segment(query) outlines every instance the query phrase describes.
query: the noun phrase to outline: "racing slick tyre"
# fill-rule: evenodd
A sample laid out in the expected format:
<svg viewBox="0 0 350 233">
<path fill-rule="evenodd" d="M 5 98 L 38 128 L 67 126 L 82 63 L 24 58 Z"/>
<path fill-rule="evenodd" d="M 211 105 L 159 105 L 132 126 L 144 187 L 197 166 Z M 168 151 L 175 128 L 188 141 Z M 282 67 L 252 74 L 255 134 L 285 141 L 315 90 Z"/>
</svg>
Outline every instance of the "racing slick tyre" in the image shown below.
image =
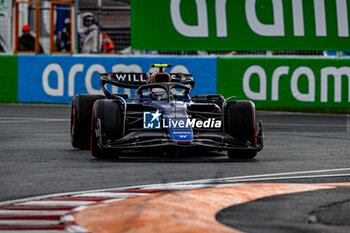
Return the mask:
<svg viewBox="0 0 350 233">
<path fill-rule="evenodd" d="M 246 143 L 256 148 L 256 120 L 255 107 L 253 102 L 249 101 L 241 100 L 236 101 L 232 101 L 227 103 L 225 109 L 225 131 L 230 135 L 243 143 Z M 257 153 L 256 151 L 236 150 L 229 150 L 228 155 L 230 159 L 251 159 L 255 157 Z"/>
<path fill-rule="evenodd" d="M 80 95 L 76 95 L 73 99 L 71 111 L 71 143 L 74 148 L 85 149 L 90 149 L 91 120 L 92 110 L 93 105 L 96 100 L 105 98 L 101 95 L 96 95 L 82 94 Z"/>
<path fill-rule="evenodd" d="M 105 145 L 107 143 L 118 139 L 122 137 L 123 131 L 123 112 L 122 105 L 119 101 L 107 100 L 99 100 L 94 103 L 92 115 L 91 138 L 91 153 L 94 157 L 99 158 L 118 158 L 117 151 L 104 148 L 101 144 Z"/>
</svg>

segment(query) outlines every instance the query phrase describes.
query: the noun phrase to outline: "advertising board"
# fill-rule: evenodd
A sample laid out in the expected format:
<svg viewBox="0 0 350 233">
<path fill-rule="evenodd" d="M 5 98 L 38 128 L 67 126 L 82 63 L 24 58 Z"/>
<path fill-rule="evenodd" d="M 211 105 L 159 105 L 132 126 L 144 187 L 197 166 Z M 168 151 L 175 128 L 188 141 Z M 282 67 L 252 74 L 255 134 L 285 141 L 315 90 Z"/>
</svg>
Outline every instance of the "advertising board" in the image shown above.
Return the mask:
<svg viewBox="0 0 350 233">
<path fill-rule="evenodd" d="M 253 100 L 257 107 L 298 108 L 331 108 L 350 109 L 350 59 L 322 59 L 272 58 L 218 58 L 218 77 L 217 92 L 222 94 L 226 97 L 232 96 L 237 96 L 237 99 L 249 99 Z"/>
<path fill-rule="evenodd" d="M 18 57 L 18 102 L 25 102 L 64 103 L 71 103 L 74 95 L 81 94 L 103 94 L 99 84 L 99 73 L 114 72 L 123 72 L 127 73 L 136 72 L 153 72 L 158 70 L 151 70 L 150 64 L 157 63 L 168 63 L 173 66 L 164 71 L 175 73 L 192 73 L 195 79 L 196 84 L 192 94 L 216 94 L 216 58 L 201 58 L 159 57 L 128 57 L 84 56 L 73 56 L 23 55 Z M 107 87 L 114 93 L 125 93 L 131 96 L 134 94 L 135 90 Z"/>
<path fill-rule="evenodd" d="M 11 55 L 0 55 L 0 81 L 1 87 L 0 98 L 0 102 L 17 102 L 17 56 Z"/>
<path fill-rule="evenodd" d="M 349 50 L 349 14 L 350 0 L 215 0 L 149 0 L 145 1 L 131 1 L 131 45 L 135 49 L 170 50 L 222 50 L 226 51 L 239 50 L 332 50 L 345 51 Z"/>
</svg>

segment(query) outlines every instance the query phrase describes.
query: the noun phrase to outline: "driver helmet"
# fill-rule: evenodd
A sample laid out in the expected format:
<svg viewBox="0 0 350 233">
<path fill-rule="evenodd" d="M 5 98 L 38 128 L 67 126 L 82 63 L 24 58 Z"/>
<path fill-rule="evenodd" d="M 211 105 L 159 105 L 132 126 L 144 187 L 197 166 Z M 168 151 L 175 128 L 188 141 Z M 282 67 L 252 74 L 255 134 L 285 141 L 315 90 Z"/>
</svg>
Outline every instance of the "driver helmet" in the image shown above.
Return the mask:
<svg viewBox="0 0 350 233">
<path fill-rule="evenodd" d="M 166 82 L 170 82 L 171 78 L 170 80 L 170 74 L 163 72 L 159 72 L 157 73 L 153 73 L 151 76 L 150 83 L 157 83 Z"/>
</svg>

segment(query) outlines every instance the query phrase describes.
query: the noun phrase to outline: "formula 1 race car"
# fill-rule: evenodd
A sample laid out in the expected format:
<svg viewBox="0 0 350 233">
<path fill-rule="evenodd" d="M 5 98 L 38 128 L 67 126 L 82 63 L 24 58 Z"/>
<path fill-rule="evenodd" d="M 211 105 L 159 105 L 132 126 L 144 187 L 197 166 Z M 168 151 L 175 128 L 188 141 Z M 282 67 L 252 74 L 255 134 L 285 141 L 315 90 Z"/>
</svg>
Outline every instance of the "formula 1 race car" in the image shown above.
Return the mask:
<svg viewBox="0 0 350 233">
<path fill-rule="evenodd" d="M 154 64 L 150 66 L 160 70 L 155 73 L 100 73 L 100 84 L 105 96 L 87 94 L 75 96 L 72 103 L 71 120 L 71 139 L 73 147 L 83 149 L 90 149 L 93 156 L 99 158 L 117 158 L 126 150 L 140 150 L 144 151 L 155 150 L 177 151 L 177 152 L 194 150 L 215 151 L 227 151 L 230 159 L 252 159 L 263 147 L 263 132 L 262 121 L 257 122 L 254 103 L 246 100 L 234 100 L 235 96 L 225 99 L 220 94 L 189 96 L 195 84 L 191 74 L 169 73 L 164 72 L 164 68 L 172 66 L 167 64 Z M 137 89 L 135 95 L 127 102 L 129 96 L 125 94 L 113 94 L 107 90 L 107 84 L 124 88 Z"/>
</svg>

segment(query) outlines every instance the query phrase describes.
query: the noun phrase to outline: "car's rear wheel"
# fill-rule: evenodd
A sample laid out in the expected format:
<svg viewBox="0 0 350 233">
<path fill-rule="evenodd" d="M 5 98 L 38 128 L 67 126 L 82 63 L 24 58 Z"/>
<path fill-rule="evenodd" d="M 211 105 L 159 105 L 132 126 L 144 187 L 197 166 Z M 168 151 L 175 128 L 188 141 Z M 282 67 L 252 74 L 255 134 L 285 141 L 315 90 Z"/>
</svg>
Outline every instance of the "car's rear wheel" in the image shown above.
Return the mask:
<svg viewBox="0 0 350 233">
<path fill-rule="evenodd" d="M 107 100 L 97 100 L 94 105 L 92 114 L 91 139 L 91 153 L 94 157 L 99 158 L 118 158 L 118 151 L 109 149 L 103 148 L 103 145 L 118 139 L 122 137 L 123 131 L 123 112 L 122 105 L 119 101 Z"/>
<path fill-rule="evenodd" d="M 241 142 L 253 147 L 257 147 L 256 134 L 256 120 L 255 107 L 253 103 L 254 102 L 242 100 L 235 101 L 227 102 L 225 109 L 225 132 Z M 255 157 L 257 153 L 256 151 L 241 149 L 243 150 L 229 150 L 228 153 L 229 158 L 234 159 L 251 159 Z"/>
<path fill-rule="evenodd" d="M 92 112 L 92 107 L 95 101 L 99 99 L 103 99 L 105 96 L 99 95 L 80 94 L 82 95 L 76 95 L 73 99 L 71 111 L 71 143 L 74 148 L 85 149 L 89 149 L 90 145 L 91 118 Z"/>
</svg>

